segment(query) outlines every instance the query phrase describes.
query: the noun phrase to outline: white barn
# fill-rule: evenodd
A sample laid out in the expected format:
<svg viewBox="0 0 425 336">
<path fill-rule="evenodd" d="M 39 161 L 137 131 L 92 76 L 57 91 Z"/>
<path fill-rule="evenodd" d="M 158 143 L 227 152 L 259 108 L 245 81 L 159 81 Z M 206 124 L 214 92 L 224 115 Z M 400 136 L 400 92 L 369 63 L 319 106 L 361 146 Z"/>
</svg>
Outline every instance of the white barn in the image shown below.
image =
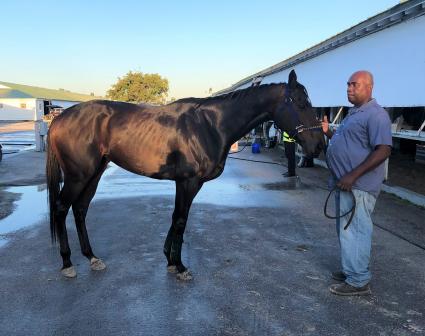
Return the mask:
<svg viewBox="0 0 425 336">
<path fill-rule="evenodd" d="M 289 72 L 295 68 L 300 82 L 307 87 L 313 106 L 318 108 L 320 114 L 329 114 L 332 120 L 339 108 L 348 105 L 345 88 L 348 77 L 356 70 L 370 70 L 375 78 L 374 95 L 382 106 L 386 107 L 393 119 L 401 115 L 411 124 L 412 132 L 394 132 L 393 136 L 425 141 L 425 132 L 420 132 L 420 127 L 424 128 L 425 107 L 425 0 L 411 0 L 405 1 L 350 28 L 288 59 L 245 78 L 228 88 L 216 93 L 216 95 L 248 87 L 257 81 L 263 84 L 287 81 Z"/>
<path fill-rule="evenodd" d="M 44 115 L 49 113 L 49 106 L 57 105 L 63 108 L 67 108 L 80 102 L 87 101 L 94 99 L 101 98 L 93 95 L 88 95 L 75 93 L 65 90 L 55 90 L 5 82 L 0 82 L 0 121 L 20 121 L 31 120 L 29 121 L 41 120 Z"/>
</svg>

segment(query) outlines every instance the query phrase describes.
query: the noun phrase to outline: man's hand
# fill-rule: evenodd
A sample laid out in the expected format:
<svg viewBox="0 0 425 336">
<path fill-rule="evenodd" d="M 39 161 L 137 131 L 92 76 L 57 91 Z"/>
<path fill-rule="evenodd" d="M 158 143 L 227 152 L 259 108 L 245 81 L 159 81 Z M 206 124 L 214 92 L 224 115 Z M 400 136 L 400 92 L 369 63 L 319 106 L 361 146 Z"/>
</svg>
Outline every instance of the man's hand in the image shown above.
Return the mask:
<svg viewBox="0 0 425 336">
<path fill-rule="evenodd" d="M 331 138 L 333 134 L 331 130 L 329 128 L 329 124 L 326 114 L 323 118 L 323 121 L 321 123 L 323 133 L 329 138 Z"/>
<path fill-rule="evenodd" d="M 374 150 L 360 165 L 350 172 L 345 175 L 337 182 L 337 186 L 343 190 L 350 191 L 357 179 L 373 169 L 386 160 L 390 156 L 391 152 L 391 146 L 387 145 L 377 145 Z"/>
<path fill-rule="evenodd" d="M 329 129 L 329 123 L 327 119 L 327 118 L 326 114 L 323 118 L 323 120 L 321 124 L 323 133 L 327 133 Z"/>
<path fill-rule="evenodd" d="M 357 179 L 357 177 L 352 173 L 354 172 L 350 172 L 342 177 L 337 183 L 337 186 L 342 190 L 347 191 L 351 191 L 352 187 Z"/>
</svg>

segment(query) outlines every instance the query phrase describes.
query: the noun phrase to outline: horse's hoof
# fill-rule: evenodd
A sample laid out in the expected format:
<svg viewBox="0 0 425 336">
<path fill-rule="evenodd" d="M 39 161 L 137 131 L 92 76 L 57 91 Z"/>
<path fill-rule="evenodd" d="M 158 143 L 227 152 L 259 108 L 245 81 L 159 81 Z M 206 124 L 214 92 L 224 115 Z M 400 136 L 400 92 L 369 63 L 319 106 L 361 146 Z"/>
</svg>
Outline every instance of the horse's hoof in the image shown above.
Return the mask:
<svg viewBox="0 0 425 336">
<path fill-rule="evenodd" d="M 167 270 L 168 272 L 173 274 L 177 273 L 177 267 L 174 265 L 169 265 L 168 267 L 167 265 Z"/>
<path fill-rule="evenodd" d="M 98 271 L 103 270 L 107 267 L 106 266 L 101 259 L 95 258 L 93 257 L 90 261 L 90 266 L 93 271 Z"/>
<path fill-rule="evenodd" d="M 77 274 L 75 270 L 74 266 L 70 266 L 72 267 L 65 268 L 61 270 L 61 273 L 64 277 L 69 278 L 73 278 L 77 276 Z"/>
<path fill-rule="evenodd" d="M 185 281 L 189 281 L 193 279 L 193 277 L 190 271 L 189 270 L 185 270 L 184 272 L 179 273 L 178 272 L 176 276 L 178 280 Z"/>
</svg>

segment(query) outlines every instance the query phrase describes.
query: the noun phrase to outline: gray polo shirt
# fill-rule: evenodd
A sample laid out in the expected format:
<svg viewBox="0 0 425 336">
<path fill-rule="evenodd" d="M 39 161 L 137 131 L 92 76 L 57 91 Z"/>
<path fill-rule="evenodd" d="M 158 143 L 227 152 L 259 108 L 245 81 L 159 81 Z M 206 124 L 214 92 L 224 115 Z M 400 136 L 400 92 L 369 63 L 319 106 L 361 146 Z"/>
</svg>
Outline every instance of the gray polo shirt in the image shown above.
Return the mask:
<svg viewBox="0 0 425 336">
<path fill-rule="evenodd" d="M 333 175 L 338 179 L 350 172 L 362 163 L 375 148 L 378 145 L 387 145 L 392 146 L 391 122 L 387 112 L 377 103 L 375 99 L 372 100 L 358 108 L 352 107 L 330 140 L 326 155 L 328 165 Z M 360 177 L 355 183 L 353 188 L 368 192 L 378 197 L 384 177 L 384 162 L 379 166 Z M 335 184 L 335 178 L 333 178 L 333 184 Z"/>
</svg>

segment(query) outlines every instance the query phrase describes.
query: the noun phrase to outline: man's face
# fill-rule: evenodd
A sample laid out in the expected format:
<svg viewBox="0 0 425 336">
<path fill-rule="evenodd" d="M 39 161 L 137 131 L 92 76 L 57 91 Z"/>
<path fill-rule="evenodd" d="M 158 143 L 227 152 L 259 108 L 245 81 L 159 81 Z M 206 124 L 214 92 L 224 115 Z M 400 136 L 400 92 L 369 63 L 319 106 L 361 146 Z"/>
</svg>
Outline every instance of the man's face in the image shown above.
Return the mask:
<svg viewBox="0 0 425 336">
<path fill-rule="evenodd" d="M 354 73 L 350 78 L 347 83 L 347 97 L 350 103 L 357 107 L 358 107 L 366 103 L 371 99 L 372 93 L 372 85 L 369 80 L 367 76 L 361 73 Z"/>
</svg>

